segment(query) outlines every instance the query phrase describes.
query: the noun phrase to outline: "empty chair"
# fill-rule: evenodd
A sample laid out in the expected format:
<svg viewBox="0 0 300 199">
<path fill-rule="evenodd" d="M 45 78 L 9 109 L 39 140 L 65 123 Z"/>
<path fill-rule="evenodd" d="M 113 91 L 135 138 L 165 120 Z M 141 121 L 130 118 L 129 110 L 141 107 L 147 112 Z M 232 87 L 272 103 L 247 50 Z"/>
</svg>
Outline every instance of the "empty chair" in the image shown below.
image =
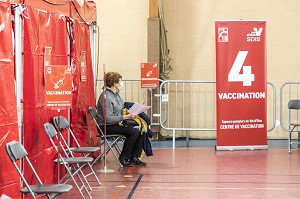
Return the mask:
<svg viewBox="0 0 300 199">
<path fill-rule="evenodd" d="M 106 141 L 107 147 L 105 152 L 103 151 L 94 161 L 92 165 L 96 163 L 98 160 L 104 156 L 104 153 L 108 154 L 107 153 L 111 150 L 113 154 L 116 159 L 122 168 L 123 166 L 120 162 L 118 156 L 120 155 L 121 151 L 121 150 L 118 144 L 119 141 L 123 141 L 124 136 L 120 134 L 114 134 L 106 135 L 106 138 L 103 132 L 99 126 L 96 120 L 97 110 L 93 107 L 89 107 L 88 110 L 93 120 L 97 127 L 98 133 L 99 131 L 100 139 L 101 137 L 103 141 L 104 140 L 101 145 Z M 116 151 L 116 152 L 113 150 L 114 148 Z"/>
<path fill-rule="evenodd" d="M 55 116 L 57 117 L 53 117 L 53 123 L 58 130 L 61 131 L 67 129 L 71 136 L 76 146 L 74 147 L 69 147 L 72 152 L 78 153 L 82 153 L 86 156 L 90 156 L 94 153 L 100 150 L 100 147 L 83 147 L 78 143 L 77 139 L 74 134 L 70 126 L 70 124 L 67 119 L 63 116 Z"/>
<path fill-rule="evenodd" d="M 78 142 L 71 128 L 70 129 L 70 124 L 67 119 L 63 116 L 57 116 L 53 118 L 53 122 L 55 126 L 59 131 L 67 129 L 68 130 L 70 134 L 72 139 L 74 140 L 76 147 L 67 147 L 69 148 L 71 152 L 77 153 L 81 153 L 86 157 L 91 157 L 93 153 L 94 153 L 100 150 L 100 147 L 81 147 Z M 87 163 L 90 168 L 91 172 L 90 173 L 85 176 L 94 175 L 95 178 L 98 184 L 101 185 L 100 181 L 92 168 L 91 162 L 90 164 L 89 162 Z M 63 139 L 64 139 L 62 135 L 61 137 Z"/>
<path fill-rule="evenodd" d="M 68 192 L 72 189 L 72 186 L 68 184 L 43 184 L 27 156 L 28 154 L 22 144 L 16 141 L 12 141 L 6 144 L 6 149 L 7 153 L 20 176 L 26 187 L 22 188 L 20 191 L 23 193 L 30 193 L 33 198 L 36 198 L 36 194 L 48 195 L 46 196 L 49 198 L 57 198 L 60 194 Z M 25 159 L 25 161 L 29 166 L 34 174 L 35 177 L 39 183 L 34 185 L 29 185 L 24 176 L 22 172 L 18 167 L 16 163 L 17 161 L 22 159 Z"/>
<path fill-rule="evenodd" d="M 82 170 L 83 167 L 93 162 L 93 158 L 91 157 L 73 157 L 73 156 L 69 149 L 67 144 L 63 138 L 60 134 L 58 134 L 54 126 L 50 123 L 45 123 L 44 126 L 45 131 L 47 134 L 53 147 L 54 147 L 58 155 L 58 159 L 54 161 L 60 163 L 58 164 L 63 164 L 67 172 L 67 174 L 59 181 L 65 183 L 69 181 L 69 179 L 72 179 L 82 198 L 86 198 L 85 197 L 82 192 L 83 188 L 91 199 L 91 195 L 87 188 L 85 184 L 89 187 L 90 190 L 92 190 L 90 184 L 87 179 Z M 79 181 L 78 183 L 75 179 L 74 176 L 77 176 Z M 60 152 L 60 150 L 61 150 L 63 154 L 65 156 L 64 158 Z M 79 188 L 79 184 L 80 182 L 81 186 Z M 69 153 L 67 151 L 68 149 Z"/>
<path fill-rule="evenodd" d="M 297 132 L 299 137 L 299 132 L 298 128 L 300 125 L 300 115 L 298 115 L 298 112 L 300 108 L 300 100 L 290 100 L 288 103 L 289 114 L 288 118 L 289 116 L 288 122 L 289 120 L 289 134 L 288 143 L 289 141 L 288 152 L 290 153 L 292 148 L 292 144 L 300 144 L 299 141 L 292 141 L 292 134 L 293 132 Z"/>
</svg>

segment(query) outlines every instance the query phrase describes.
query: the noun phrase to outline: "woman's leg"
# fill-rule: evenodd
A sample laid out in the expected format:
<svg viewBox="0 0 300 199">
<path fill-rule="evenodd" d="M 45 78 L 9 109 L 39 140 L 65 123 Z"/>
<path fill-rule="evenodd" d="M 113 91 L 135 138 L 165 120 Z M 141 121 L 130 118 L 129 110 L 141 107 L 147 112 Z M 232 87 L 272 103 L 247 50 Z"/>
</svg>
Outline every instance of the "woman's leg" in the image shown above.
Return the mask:
<svg viewBox="0 0 300 199">
<path fill-rule="evenodd" d="M 107 125 L 106 128 L 107 134 L 120 134 L 125 136 L 125 140 L 122 151 L 120 157 L 120 158 L 129 159 L 131 155 L 137 139 L 138 139 L 139 135 L 139 133 L 138 129 L 130 127 L 126 127 L 117 125 Z"/>
<path fill-rule="evenodd" d="M 139 135 L 134 145 L 131 155 L 131 157 L 140 157 L 142 152 L 143 146 L 143 136 L 146 134 L 141 135 L 139 132 Z"/>
<path fill-rule="evenodd" d="M 143 135 L 139 135 L 139 136 L 136 141 L 131 155 L 130 162 L 135 165 L 144 166 L 146 166 L 147 163 L 140 160 L 139 158 L 141 155 L 143 147 L 144 141 L 144 136 L 146 136 L 145 132 Z"/>
</svg>

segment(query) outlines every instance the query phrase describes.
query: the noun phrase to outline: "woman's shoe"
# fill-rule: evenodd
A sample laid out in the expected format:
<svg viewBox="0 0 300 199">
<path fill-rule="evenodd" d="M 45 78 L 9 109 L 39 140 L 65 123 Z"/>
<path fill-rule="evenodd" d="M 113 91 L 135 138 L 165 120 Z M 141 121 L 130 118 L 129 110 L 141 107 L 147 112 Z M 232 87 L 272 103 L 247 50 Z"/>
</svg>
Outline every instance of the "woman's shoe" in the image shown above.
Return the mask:
<svg viewBox="0 0 300 199">
<path fill-rule="evenodd" d="M 134 165 L 145 166 L 146 166 L 147 163 L 140 160 L 136 157 L 132 157 L 131 159 L 130 157 L 130 163 Z"/>
<path fill-rule="evenodd" d="M 119 160 L 121 164 L 125 167 L 132 167 L 133 166 L 132 163 L 128 161 L 124 158 L 121 158 L 120 156 Z"/>
</svg>

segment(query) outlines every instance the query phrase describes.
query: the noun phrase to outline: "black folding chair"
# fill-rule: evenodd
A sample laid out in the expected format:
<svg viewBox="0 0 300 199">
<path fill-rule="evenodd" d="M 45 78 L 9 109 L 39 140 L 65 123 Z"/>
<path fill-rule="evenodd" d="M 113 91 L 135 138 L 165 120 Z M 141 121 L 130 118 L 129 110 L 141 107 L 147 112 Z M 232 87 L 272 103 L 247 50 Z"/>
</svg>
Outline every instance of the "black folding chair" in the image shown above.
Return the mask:
<svg viewBox="0 0 300 199">
<path fill-rule="evenodd" d="M 70 132 L 71 137 L 74 141 L 76 145 L 76 147 L 72 147 L 68 146 L 68 148 L 71 152 L 76 153 L 80 153 L 85 157 L 91 157 L 93 153 L 94 153 L 100 150 L 100 147 L 81 147 L 76 138 L 71 128 L 70 129 L 70 124 L 67 119 L 63 116 L 55 116 L 57 117 L 53 117 L 53 122 L 55 126 L 58 131 L 59 132 L 64 130 L 68 130 L 69 134 Z M 94 175 L 95 178 L 98 184 L 101 185 L 101 183 L 94 171 L 92 167 L 91 163 L 87 162 L 89 163 L 87 163 L 90 168 L 91 172 L 85 176 L 87 177 L 90 175 Z M 63 134 L 60 134 L 62 139 L 64 139 L 62 135 Z M 65 142 L 66 144 L 66 140 L 64 140 Z"/>
<path fill-rule="evenodd" d="M 51 198 L 57 198 L 60 194 L 68 192 L 72 189 L 72 186 L 68 184 L 43 184 L 38 175 L 27 156 L 28 154 L 22 144 L 16 141 L 12 141 L 6 144 L 6 151 L 18 173 L 20 176 L 26 187 L 24 187 L 20 190 L 21 192 L 26 194 L 30 193 L 33 198 L 36 198 L 36 194 L 45 195 L 50 199 Z M 24 176 L 22 172 L 19 168 L 16 162 L 24 158 L 34 174 L 35 177 L 39 183 L 40 184 L 33 185 L 29 185 Z"/>
<path fill-rule="evenodd" d="M 124 166 L 120 163 L 119 158 L 118 158 L 121 152 L 121 148 L 118 144 L 118 142 L 123 141 L 123 140 L 125 137 L 123 135 L 119 134 L 109 134 L 105 136 L 103 132 L 98 124 L 96 120 L 97 110 L 93 107 L 89 107 L 88 110 L 93 120 L 97 127 L 99 134 L 99 136 L 102 142 L 101 143 L 101 147 L 104 143 L 105 141 L 106 140 L 107 147 L 105 153 L 104 151 L 96 158 L 92 164 L 92 165 L 94 164 L 101 158 L 110 151 L 112 151 L 113 154 L 116 159 L 122 168 Z"/>
<path fill-rule="evenodd" d="M 289 124 L 289 136 L 288 143 L 289 141 L 288 151 L 290 154 L 293 144 L 297 144 L 299 149 L 299 146 L 300 142 L 298 141 L 292 141 L 292 136 L 293 132 L 297 132 L 298 133 L 298 137 L 300 136 L 299 132 L 300 130 L 298 129 L 300 125 L 300 122 L 298 121 L 300 117 L 299 116 L 300 104 L 300 100 L 290 100 L 288 103 L 289 114 L 288 118 Z"/>
<path fill-rule="evenodd" d="M 54 160 L 60 164 L 63 164 L 67 172 L 67 174 L 59 181 L 65 183 L 69 181 L 69 179 L 72 179 L 82 198 L 86 198 L 83 194 L 82 189 L 84 189 L 88 195 L 89 198 L 92 198 L 90 193 L 85 185 L 86 183 L 90 191 L 92 191 L 90 184 L 87 179 L 82 170 L 83 167 L 93 162 L 93 158 L 91 157 L 74 157 L 72 153 L 69 151 L 71 151 L 67 144 L 63 138 L 60 134 L 58 134 L 54 126 L 50 123 L 45 123 L 44 126 L 45 131 L 47 134 L 49 138 L 52 145 L 55 149 L 58 154 L 58 159 Z M 79 180 L 79 181 L 79 182 L 77 182 L 74 177 L 77 176 Z M 79 183 L 80 182 L 81 187 L 79 187 Z M 65 157 L 62 156 L 63 153 Z M 62 150 L 62 154 L 60 153 Z"/>
</svg>

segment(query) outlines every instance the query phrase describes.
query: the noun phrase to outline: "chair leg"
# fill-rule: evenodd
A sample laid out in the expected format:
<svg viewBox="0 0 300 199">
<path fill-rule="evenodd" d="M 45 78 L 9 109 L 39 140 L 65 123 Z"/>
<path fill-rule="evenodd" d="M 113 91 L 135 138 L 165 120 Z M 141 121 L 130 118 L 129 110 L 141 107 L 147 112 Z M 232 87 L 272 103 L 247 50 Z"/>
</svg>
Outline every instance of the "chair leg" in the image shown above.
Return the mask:
<svg viewBox="0 0 300 199">
<path fill-rule="evenodd" d="M 121 150 L 118 144 L 119 141 L 123 141 L 124 142 L 122 139 L 122 137 L 119 137 L 111 139 L 114 140 L 112 142 L 112 146 L 116 149 L 119 155 L 121 154 Z"/>
<path fill-rule="evenodd" d="M 94 170 L 92 167 L 93 165 L 90 163 L 89 162 L 87 163 L 91 171 L 91 172 L 84 176 L 86 176 L 87 177 L 91 175 L 94 175 L 94 177 L 96 180 L 99 186 L 101 186 L 101 183 Z M 83 157 L 91 157 L 92 153 L 90 153 L 86 155 L 83 153 L 82 152 Z M 93 162 L 94 162 L 93 160 L 92 164 Z"/>
<path fill-rule="evenodd" d="M 95 158 L 91 165 L 92 166 L 101 158 L 103 153 L 102 153 L 96 158 Z"/>
<path fill-rule="evenodd" d="M 84 182 L 82 178 L 79 174 L 78 172 L 77 174 L 76 174 L 79 180 L 82 185 L 81 189 L 84 188 L 84 189 L 89 196 L 90 196 L 88 189 L 91 191 L 91 188 L 87 182 L 88 188 L 87 187 Z"/>
<path fill-rule="evenodd" d="M 75 168 L 74 166 L 75 170 L 77 166 L 78 168 L 76 169 L 78 170 L 74 172 L 80 172 L 81 176 L 83 177 L 84 181 L 87 185 L 90 191 L 92 191 L 92 189 L 89 182 L 88 181 L 82 170 L 82 169 L 84 165 L 83 163 L 81 166 L 77 165 L 76 166 Z M 87 190 L 87 192 L 90 197 L 90 194 Z"/>
<path fill-rule="evenodd" d="M 82 197 L 82 198 L 86 198 L 83 195 L 82 191 L 81 193 L 82 188 L 84 189 L 87 194 L 88 194 L 89 198 L 92 198 L 89 191 L 88 190 L 89 187 L 90 191 L 92 190 L 92 189 L 89 183 L 84 175 L 82 171 L 82 169 L 85 164 L 80 165 L 80 166 L 77 164 L 71 164 L 73 165 L 68 165 L 76 172 L 71 172 L 66 166 L 66 169 L 68 173 L 68 175 L 65 175 L 60 181 L 60 182 L 67 183 L 69 180 L 71 178 L 76 186 Z M 80 188 L 79 186 L 77 182 L 76 182 L 74 177 L 75 175 L 77 176 L 82 186 Z M 88 189 L 85 184 L 86 183 L 88 185 Z M 84 179 L 84 181 L 82 180 Z M 83 179 L 82 178 L 83 176 Z"/>
<path fill-rule="evenodd" d="M 117 149 L 116 146 L 118 142 L 121 137 L 117 137 L 116 139 L 112 138 L 111 137 L 108 141 L 107 139 L 107 145 L 108 143 L 109 147 L 106 152 L 106 155 L 109 151 L 113 151 L 112 152 L 114 156 L 118 162 L 120 166 L 120 167 L 124 167 L 123 166 L 119 160 L 119 157 L 118 156 L 113 149 L 114 148 L 116 148 L 118 154 L 120 155 L 121 151 L 118 151 L 118 147 Z M 109 142 L 110 139 L 110 144 Z"/>
<path fill-rule="evenodd" d="M 70 180 L 68 179 L 71 178 L 79 192 L 82 198 L 86 198 L 85 197 L 82 192 L 82 190 L 81 192 L 82 187 L 79 187 L 79 186 L 70 170 L 71 169 L 66 168 L 69 166 L 65 165 L 66 171 L 67 169 L 68 177 L 64 183 L 66 183 Z M 78 174 L 76 174 L 81 182 L 82 183 L 83 183 L 79 175 L 78 177 Z M 87 190 L 84 184 L 83 185 L 83 186 L 85 189 L 87 193 Z M 60 182 L 61 182 L 63 178 L 62 178 Z M 67 176 L 66 174 L 65 176 Z"/>
<path fill-rule="evenodd" d="M 288 153 L 292 152 L 291 151 L 291 132 L 289 132 L 288 146 Z"/>
<path fill-rule="evenodd" d="M 93 174 L 99 186 L 101 186 L 101 183 L 99 179 L 93 169 L 91 164 L 89 162 L 88 165 L 91 171 L 92 172 L 85 176 L 90 176 L 88 175 Z"/>
<path fill-rule="evenodd" d="M 297 144 L 298 151 L 300 147 L 300 139 L 299 135 L 300 137 L 299 131 L 297 131 L 298 135 Z"/>
<path fill-rule="evenodd" d="M 121 167 L 123 167 L 123 166 L 119 160 L 119 159 L 115 152 L 112 148 L 108 149 L 111 150 L 114 156 L 118 162 Z M 107 151 L 107 153 L 108 153 L 108 152 Z"/>
<path fill-rule="evenodd" d="M 119 154 L 120 156 L 121 151 L 119 147 L 117 145 L 118 141 L 122 138 L 120 137 L 118 137 L 115 139 L 112 138 L 106 139 L 107 146 L 108 146 L 106 150 L 105 154 L 108 154 L 109 151 L 113 151 L 112 152 L 115 158 L 118 162 L 121 168 L 122 167 L 124 166 L 120 163 L 118 156 Z M 92 162 L 91 166 L 92 166 L 100 159 L 104 156 L 104 153 L 102 153 Z M 117 151 L 118 155 L 116 153 L 113 149 L 114 147 Z"/>
</svg>

